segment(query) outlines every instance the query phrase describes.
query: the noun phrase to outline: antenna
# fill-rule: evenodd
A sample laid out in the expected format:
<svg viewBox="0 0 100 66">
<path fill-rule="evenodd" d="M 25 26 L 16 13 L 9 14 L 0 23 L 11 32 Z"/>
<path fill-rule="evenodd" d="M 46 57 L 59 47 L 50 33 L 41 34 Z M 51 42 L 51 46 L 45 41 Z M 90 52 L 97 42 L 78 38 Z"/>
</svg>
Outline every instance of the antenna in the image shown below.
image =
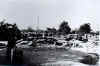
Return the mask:
<svg viewBox="0 0 100 66">
<path fill-rule="evenodd" d="M 37 30 L 39 30 L 39 16 L 37 16 Z"/>
</svg>

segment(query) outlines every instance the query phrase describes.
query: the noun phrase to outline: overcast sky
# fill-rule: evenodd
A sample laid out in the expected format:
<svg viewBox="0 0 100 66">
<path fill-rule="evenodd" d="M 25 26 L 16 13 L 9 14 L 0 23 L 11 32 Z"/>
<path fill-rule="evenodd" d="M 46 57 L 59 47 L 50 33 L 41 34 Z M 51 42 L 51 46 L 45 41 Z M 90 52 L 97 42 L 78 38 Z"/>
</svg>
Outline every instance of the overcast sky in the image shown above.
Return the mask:
<svg viewBox="0 0 100 66">
<path fill-rule="evenodd" d="M 2 20 L 4 18 L 8 21 L 6 22 L 13 23 L 17 23 L 20 29 L 27 28 L 29 26 L 30 26 L 35 29 L 36 29 L 37 23 L 37 16 L 39 16 L 39 28 L 42 29 L 46 29 L 46 27 L 54 27 L 58 28 L 59 24 L 64 20 L 68 21 L 70 26 L 71 26 L 72 29 L 78 28 L 81 24 L 87 23 L 89 22 L 93 28 L 93 29 L 97 29 L 97 31 L 100 27 L 100 0 L 0 0 L 0 19 Z"/>
</svg>

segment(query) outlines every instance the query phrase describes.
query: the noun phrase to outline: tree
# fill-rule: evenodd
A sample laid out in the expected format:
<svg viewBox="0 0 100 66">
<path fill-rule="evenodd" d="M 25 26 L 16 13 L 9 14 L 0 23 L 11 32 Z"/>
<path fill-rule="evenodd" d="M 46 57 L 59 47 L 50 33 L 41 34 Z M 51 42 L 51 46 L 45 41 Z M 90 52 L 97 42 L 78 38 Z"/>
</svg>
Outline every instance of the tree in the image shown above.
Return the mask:
<svg viewBox="0 0 100 66">
<path fill-rule="evenodd" d="M 26 28 L 28 29 L 23 29 L 22 32 L 35 32 L 33 31 L 35 30 L 30 27 Z"/>
<path fill-rule="evenodd" d="M 34 30 L 30 27 L 28 27 L 27 30 L 29 32 L 33 32 Z"/>
<path fill-rule="evenodd" d="M 46 31 L 53 34 L 54 35 L 55 35 L 57 31 L 56 28 L 50 28 L 48 27 Z"/>
<path fill-rule="evenodd" d="M 58 30 L 60 34 L 61 34 L 65 35 L 70 33 L 71 29 L 69 25 L 68 26 L 68 22 L 64 21 L 60 24 L 59 29 L 60 30 Z"/>
<path fill-rule="evenodd" d="M 22 36 L 21 32 L 17 26 L 16 24 L 12 24 L 4 23 L 4 21 L 2 22 L 0 22 L 0 40 L 8 41 L 13 38 L 16 37 L 16 40 L 18 40 L 22 38 Z"/>
<path fill-rule="evenodd" d="M 86 23 L 82 25 L 81 25 L 79 29 L 79 32 L 82 33 L 90 33 L 91 32 L 91 28 L 90 23 Z"/>
</svg>

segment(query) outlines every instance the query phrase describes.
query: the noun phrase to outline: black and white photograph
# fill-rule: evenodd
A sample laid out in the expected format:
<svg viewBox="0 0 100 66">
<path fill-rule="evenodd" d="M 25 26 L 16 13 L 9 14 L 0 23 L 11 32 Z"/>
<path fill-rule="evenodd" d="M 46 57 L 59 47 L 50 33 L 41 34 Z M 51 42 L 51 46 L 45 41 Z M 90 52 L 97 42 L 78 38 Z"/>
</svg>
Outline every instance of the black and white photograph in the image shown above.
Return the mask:
<svg viewBox="0 0 100 66">
<path fill-rule="evenodd" d="M 0 0 L 0 66 L 100 66 L 100 0 Z"/>
</svg>

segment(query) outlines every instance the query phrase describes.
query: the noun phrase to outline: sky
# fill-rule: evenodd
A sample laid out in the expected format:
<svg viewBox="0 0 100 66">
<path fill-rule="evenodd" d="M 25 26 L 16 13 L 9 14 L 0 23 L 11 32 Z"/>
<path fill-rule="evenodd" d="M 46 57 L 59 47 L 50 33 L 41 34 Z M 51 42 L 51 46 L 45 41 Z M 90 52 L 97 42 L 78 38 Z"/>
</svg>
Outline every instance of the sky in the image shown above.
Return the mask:
<svg viewBox="0 0 100 66">
<path fill-rule="evenodd" d="M 100 22 L 99 24 L 100 20 L 100 0 L 0 0 L 0 20 L 6 19 L 6 22 L 11 23 L 16 23 L 20 29 L 24 29 L 24 28 L 26 29 L 28 27 L 33 27 L 31 28 L 36 29 L 36 28 L 38 24 L 39 29 L 46 29 L 46 27 L 50 27 L 51 28 L 53 27 L 58 29 L 60 24 L 61 24 L 61 22 L 65 20 L 66 22 L 67 20 L 69 24 L 72 29 L 80 28 L 79 27 L 79 26 L 85 23 L 90 23 L 93 30 L 100 30 Z M 39 24 L 37 18 L 39 15 Z"/>
</svg>

